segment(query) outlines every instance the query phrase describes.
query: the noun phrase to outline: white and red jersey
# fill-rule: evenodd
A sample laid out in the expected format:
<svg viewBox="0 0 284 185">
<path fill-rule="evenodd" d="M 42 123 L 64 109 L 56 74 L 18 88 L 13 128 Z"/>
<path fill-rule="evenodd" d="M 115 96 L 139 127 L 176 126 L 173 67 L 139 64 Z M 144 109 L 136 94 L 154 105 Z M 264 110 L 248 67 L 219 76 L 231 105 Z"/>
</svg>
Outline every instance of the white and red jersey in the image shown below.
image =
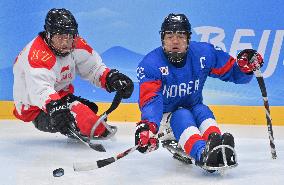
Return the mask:
<svg viewBox="0 0 284 185">
<path fill-rule="evenodd" d="M 80 37 L 76 38 L 75 47 L 73 51 L 68 55 L 64 57 L 56 56 L 48 46 L 44 39 L 39 35 L 26 46 L 16 59 L 13 69 L 14 77 L 13 95 L 15 108 L 14 110 L 14 114 L 17 118 L 27 122 L 34 120 L 40 111 L 45 109 L 46 104 L 53 100 L 57 100 L 68 94 L 74 92 L 72 82 L 75 78 L 76 74 L 89 81 L 93 84 L 99 87 L 105 88 L 106 76 L 109 70 L 103 62 L 99 54 L 95 51 Z"/>
</svg>

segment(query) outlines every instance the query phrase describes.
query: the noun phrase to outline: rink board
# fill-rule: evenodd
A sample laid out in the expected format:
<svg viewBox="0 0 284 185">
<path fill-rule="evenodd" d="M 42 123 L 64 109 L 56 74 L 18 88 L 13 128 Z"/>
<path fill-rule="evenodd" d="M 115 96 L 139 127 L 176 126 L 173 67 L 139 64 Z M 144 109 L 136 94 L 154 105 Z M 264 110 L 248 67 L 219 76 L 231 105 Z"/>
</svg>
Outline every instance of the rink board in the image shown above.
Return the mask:
<svg viewBox="0 0 284 185">
<path fill-rule="evenodd" d="M 244 106 L 228 105 L 224 106 L 218 105 L 210 105 L 210 107 L 214 113 L 218 123 L 240 124 L 255 125 L 266 125 L 265 110 L 263 106 Z M 139 106 L 135 103 L 122 103 L 114 112 L 109 115 L 109 121 L 128 122 L 137 122 L 140 118 Z M 284 110 L 284 106 L 270 106 L 272 121 L 273 125 L 284 125 L 284 115 L 283 117 Z M 10 101 L 0 101 L 0 119 L 16 119 L 12 114 L 13 107 L 13 103 Z M 110 103 L 97 103 L 99 107 L 99 114 L 106 110 L 110 105 Z"/>
</svg>

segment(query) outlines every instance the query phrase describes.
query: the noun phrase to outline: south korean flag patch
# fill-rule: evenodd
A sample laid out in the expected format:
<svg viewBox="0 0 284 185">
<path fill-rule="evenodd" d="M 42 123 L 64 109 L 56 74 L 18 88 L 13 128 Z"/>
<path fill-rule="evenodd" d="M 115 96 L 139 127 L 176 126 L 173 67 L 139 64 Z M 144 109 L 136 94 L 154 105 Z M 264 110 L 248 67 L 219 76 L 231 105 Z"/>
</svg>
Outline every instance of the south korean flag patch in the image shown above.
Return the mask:
<svg viewBox="0 0 284 185">
<path fill-rule="evenodd" d="M 166 67 L 161 67 L 159 68 L 163 76 L 164 75 L 169 75 L 169 71 L 168 66 L 164 66 Z"/>
<path fill-rule="evenodd" d="M 142 67 L 138 67 L 136 71 L 137 71 L 137 77 L 139 81 L 143 79 L 145 77 L 144 68 Z"/>
</svg>

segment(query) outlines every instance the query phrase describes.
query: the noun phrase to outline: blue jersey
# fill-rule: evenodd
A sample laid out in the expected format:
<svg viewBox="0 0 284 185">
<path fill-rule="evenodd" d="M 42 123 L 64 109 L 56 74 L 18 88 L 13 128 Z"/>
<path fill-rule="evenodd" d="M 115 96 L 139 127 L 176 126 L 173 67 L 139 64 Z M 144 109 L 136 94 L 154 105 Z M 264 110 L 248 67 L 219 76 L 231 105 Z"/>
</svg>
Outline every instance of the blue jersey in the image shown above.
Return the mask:
<svg viewBox="0 0 284 185">
<path fill-rule="evenodd" d="M 202 91 L 205 82 L 208 76 L 226 81 L 237 83 L 247 83 L 252 79 L 252 75 L 249 75 L 242 73 L 237 65 L 236 60 L 227 53 L 218 48 L 208 43 L 191 41 L 187 53 L 185 64 L 182 68 L 177 68 L 170 63 L 164 53 L 162 47 L 157 48 L 145 56 L 138 66 L 137 71 L 137 77 L 139 81 L 139 104 L 142 115 L 141 119 L 156 123 L 159 126 L 163 113 L 168 112 L 172 112 L 176 110 L 180 107 L 186 108 L 190 110 L 193 106 L 203 103 Z"/>
</svg>

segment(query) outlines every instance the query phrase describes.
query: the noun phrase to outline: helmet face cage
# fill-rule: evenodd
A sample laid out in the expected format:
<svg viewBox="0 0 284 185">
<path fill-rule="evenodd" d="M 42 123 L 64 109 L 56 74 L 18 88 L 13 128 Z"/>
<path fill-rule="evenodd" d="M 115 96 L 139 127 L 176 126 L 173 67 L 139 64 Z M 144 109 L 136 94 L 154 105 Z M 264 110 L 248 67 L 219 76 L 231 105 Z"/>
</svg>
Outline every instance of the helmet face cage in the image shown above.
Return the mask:
<svg viewBox="0 0 284 185">
<path fill-rule="evenodd" d="M 160 32 L 161 36 L 162 46 L 165 54 L 170 62 L 177 67 L 181 67 L 184 65 L 184 61 L 188 48 L 189 42 L 191 35 L 191 25 L 188 20 L 186 16 L 183 14 L 175 14 L 171 13 L 165 18 L 162 24 Z M 177 52 L 165 51 L 164 42 L 164 37 L 166 33 L 185 33 L 187 36 L 187 48 L 185 52 Z"/>
<path fill-rule="evenodd" d="M 78 25 L 75 18 L 70 11 L 63 8 L 64 9 L 56 9 L 54 8 L 49 11 L 46 16 L 44 28 L 46 33 L 46 39 L 49 46 L 54 52 L 56 55 L 61 56 L 66 56 L 73 50 L 75 46 L 75 42 L 74 41 L 75 39 L 78 35 Z M 63 53 L 52 45 L 51 40 L 52 36 L 56 34 L 64 34 L 73 35 L 73 44 L 72 49 L 68 52 Z"/>
</svg>

